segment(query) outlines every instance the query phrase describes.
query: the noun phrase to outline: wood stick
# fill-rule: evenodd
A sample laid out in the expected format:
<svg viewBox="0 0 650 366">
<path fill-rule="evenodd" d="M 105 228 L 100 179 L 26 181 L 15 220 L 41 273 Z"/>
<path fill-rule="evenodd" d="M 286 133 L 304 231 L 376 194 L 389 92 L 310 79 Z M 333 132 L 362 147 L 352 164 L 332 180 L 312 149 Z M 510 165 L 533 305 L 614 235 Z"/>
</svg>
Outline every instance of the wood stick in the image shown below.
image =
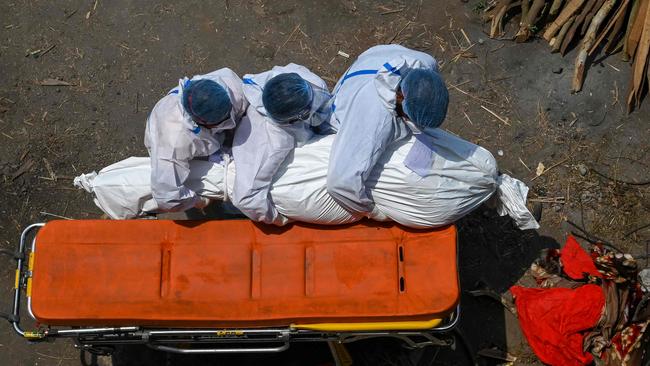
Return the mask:
<svg viewBox="0 0 650 366">
<path fill-rule="evenodd" d="M 286 39 L 282 45 L 277 48 L 273 56 L 275 58 L 280 50 L 290 41 L 293 36 L 297 31 L 300 27 L 301 24 L 299 23 L 290 34 L 288 38 Z"/>
<path fill-rule="evenodd" d="M 495 103 L 491 102 L 487 100 L 473 95 L 459 88 L 454 85 L 451 85 L 449 86 L 460 92 L 468 96 L 473 99 L 480 101 L 484 103 L 489 104 L 496 106 L 499 106 Z"/>
<path fill-rule="evenodd" d="M 464 37 L 467 42 L 468 46 L 468 47 L 472 45 L 473 45 L 473 44 L 465 32 L 463 28 L 460 29 Z"/>
<path fill-rule="evenodd" d="M 549 15 L 553 16 L 557 14 L 562 5 L 563 1 L 564 0 L 554 0 L 551 6 L 549 13 Z"/>
<path fill-rule="evenodd" d="M 527 13 L 525 19 L 522 15 L 522 22 L 519 30 L 515 38 L 515 42 L 525 42 L 531 36 L 532 32 L 532 28 L 535 22 L 543 8 L 545 4 L 545 0 L 534 0 Z"/>
<path fill-rule="evenodd" d="M 40 214 L 48 216 L 50 216 L 62 219 L 68 220 L 72 220 L 72 218 L 67 217 L 51 213 L 47 212 L 41 211 Z"/>
<path fill-rule="evenodd" d="M 620 46 L 622 46 L 622 32 L 623 27 L 626 23 L 626 18 L 625 13 L 627 13 L 627 7 L 622 16 L 619 16 L 610 33 L 610 37 L 608 37 L 608 41 L 603 48 L 605 54 L 612 54 L 614 50 L 615 50 Z"/>
<path fill-rule="evenodd" d="M 388 44 L 390 44 L 404 31 L 412 22 L 410 19 L 387 43 Z"/>
<path fill-rule="evenodd" d="M 521 15 L 520 28 L 524 23 L 526 18 L 529 10 L 530 9 L 530 5 L 529 0 L 522 0 L 521 7 Z"/>
<path fill-rule="evenodd" d="M 563 8 L 560 14 L 547 28 L 543 36 L 543 38 L 549 41 L 569 18 L 576 13 L 583 4 L 585 0 L 570 0 Z"/>
<path fill-rule="evenodd" d="M 481 108 L 482 108 L 495 117 L 502 122 L 508 126 L 510 126 L 510 124 L 508 121 L 501 117 L 497 114 L 486 107 L 482 105 L 481 104 Z"/>
<path fill-rule="evenodd" d="M 639 4 L 641 0 L 633 0 L 632 7 L 628 21 L 623 41 L 623 54 L 628 57 L 624 61 L 628 61 L 631 56 L 628 50 L 628 46 L 627 41 L 634 24 L 640 8 Z"/>
<path fill-rule="evenodd" d="M 620 24 L 622 25 L 623 16 L 626 12 L 628 3 L 629 5 L 629 0 L 624 0 L 620 5 L 615 14 L 610 20 L 604 31 L 602 31 L 599 37 L 594 43 L 592 47 L 589 51 L 589 56 L 591 56 L 598 46 L 607 35 L 614 26 L 614 25 L 619 23 L 619 20 L 621 20 Z M 617 32 L 612 32 L 612 38 L 614 38 Z"/>
<path fill-rule="evenodd" d="M 519 160 L 524 167 L 530 172 L 531 170 L 519 156 Z"/>
<path fill-rule="evenodd" d="M 598 10 L 602 7 L 605 2 L 605 0 L 597 0 L 596 2 L 596 6 L 593 7 L 585 17 L 585 20 L 580 28 L 580 36 L 583 37 L 587 33 L 587 29 L 591 24 L 591 20 L 594 19 L 594 16 Z"/>
<path fill-rule="evenodd" d="M 583 22 L 587 15 L 597 3 L 599 0 L 586 0 L 588 1 L 584 6 L 581 11 L 576 18 L 571 27 L 568 31 L 562 44 L 560 48 L 560 53 L 564 56 L 567 51 L 569 46 L 573 40 L 578 29 Z"/>
<path fill-rule="evenodd" d="M 542 198 L 529 198 L 528 201 L 531 202 L 551 203 L 565 203 L 566 201 L 563 196 L 558 198 L 552 198 L 548 199 Z"/>
<path fill-rule="evenodd" d="M 552 38 L 549 44 L 552 48 L 552 52 L 554 53 L 559 51 L 561 46 L 563 43 L 564 38 L 567 33 L 567 32 L 572 25 L 577 15 L 573 15 L 562 27 L 560 31 L 556 37 Z"/>
<path fill-rule="evenodd" d="M 594 7 L 588 12 L 583 23 L 582 24 L 580 32 L 580 36 L 584 37 L 589 26 L 597 11 L 601 9 L 601 8 L 604 4 L 604 0 L 598 0 L 598 1 Z"/>
<path fill-rule="evenodd" d="M 575 92 L 579 92 L 582 88 L 584 77 L 585 66 L 588 54 L 588 52 L 595 40 L 597 30 L 600 26 L 615 4 L 617 0 L 607 0 L 598 11 L 591 22 L 591 23 L 583 41 L 581 49 L 576 59 L 574 73 L 572 91 Z"/>
<path fill-rule="evenodd" d="M 633 58 L 640 40 L 644 25 L 645 17 L 647 10 L 649 1 L 641 1 L 638 12 L 637 16 L 635 18 L 634 23 L 630 31 L 626 41 L 627 45 L 627 53 L 631 59 Z"/>
<path fill-rule="evenodd" d="M 496 12 L 494 17 L 491 22 L 490 37 L 493 38 L 499 36 L 503 33 L 503 29 L 502 22 L 504 16 L 508 9 L 508 7 L 513 0 L 500 0 L 495 10 Z"/>
<path fill-rule="evenodd" d="M 650 6 L 646 6 L 645 16 L 642 18 L 643 13 L 639 13 L 638 19 L 643 18 L 644 22 L 643 31 L 639 43 L 638 49 L 634 59 L 633 68 L 632 83 L 630 83 L 630 90 L 627 101 L 628 111 L 640 102 L 640 97 L 647 77 L 646 72 L 648 61 L 648 55 L 650 51 Z"/>
</svg>

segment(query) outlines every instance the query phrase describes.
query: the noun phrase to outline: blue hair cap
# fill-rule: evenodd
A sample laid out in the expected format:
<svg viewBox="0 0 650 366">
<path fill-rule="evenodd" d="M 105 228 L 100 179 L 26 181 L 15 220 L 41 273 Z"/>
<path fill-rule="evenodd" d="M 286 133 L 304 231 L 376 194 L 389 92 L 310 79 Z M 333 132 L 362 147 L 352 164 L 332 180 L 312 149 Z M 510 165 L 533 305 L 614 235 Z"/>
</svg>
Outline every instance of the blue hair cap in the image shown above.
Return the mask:
<svg viewBox="0 0 650 366">
<path fill-rule="evenodd" d="M 296 73 L 284 73 L 271 78 L 264 86 L 262 98 L 263 104 L 270 117 L 279 122 L 290 120 L 300 115 L 300 113 L 311 107 L 313 91 L 309 83 Z"/>
<path fill-rule="evenodd" d="M 447 113 L 449 97 L 448 90 L 443 79 L 439 73 L 430 69 L 415 69 L 407 71 L 400 84 L 404 99 L 402 103 L 402 107 L 405 113 L 414 124 L 421 128 L 434 127 L 439 127 L 443 122 Z"/>
<path fill-rule="evenodd" d="M 185 110 L 191 115 L 193 120 L 200 124 L 216 124 L 226 119 L 231 112 L 232 106 L 228 93 L 223 87 L 214 81 L 206 79 L 201 79 L 194 81 L 190 81 L 186 88 L 184 88 L 182 99 L 182 104 Z"/>
</svg>

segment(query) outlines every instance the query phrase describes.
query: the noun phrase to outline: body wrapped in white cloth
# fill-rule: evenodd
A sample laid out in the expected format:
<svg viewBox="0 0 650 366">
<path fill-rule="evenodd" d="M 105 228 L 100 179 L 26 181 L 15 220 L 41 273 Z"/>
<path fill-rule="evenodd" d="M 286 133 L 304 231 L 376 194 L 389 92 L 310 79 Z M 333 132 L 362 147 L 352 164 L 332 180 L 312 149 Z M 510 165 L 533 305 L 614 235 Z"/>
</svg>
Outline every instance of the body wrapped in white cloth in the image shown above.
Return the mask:
<svg viewBox="0 0 650 366">
<path fill-rule="evenodd" d="M 450 224 L 471 212 L 494 195 L 498 212 L 502 215 L 510 215 L 520 229 L 535 229 L 539 226 L 525 205 L 528 188 L 521 182 L 504 174 L 500 175 L 494 158 L 490 152 L 442 130 L 436 130 L 430 143 L 435 155 L 425 175 L 420 176 L 403 164 L 417 137 L 396 144 L 384 154 L 368 179 L 369 193 L 376 206 L 369 218 L 381 221 L 394 221 L 412 228 L 430 228 Z M 270 195 L 279 213 L 293 220 L 326 225 L 351 223 L 364 217 L 352 214 L 338 204 L 327 192 L 326 186 L 330 148 L 335 135 L 316 138 L 303 146 L 296 148 L 274 178 Z M 149 158 L 132 157 L 104 168 L 98 173 L 85 174 L 76 178 L 74 184 L 93 194 L 95 204 L 113 219 L 136 218 L 159 210 L 151 196 Z M 220 163 L 196 160 L 191 162 L 191 172 L 187 182 L 188 187 L 203 196 L 217 200 L 226 200 L 232 191 L 237 163 L 225 159 Z"/>
</svg>

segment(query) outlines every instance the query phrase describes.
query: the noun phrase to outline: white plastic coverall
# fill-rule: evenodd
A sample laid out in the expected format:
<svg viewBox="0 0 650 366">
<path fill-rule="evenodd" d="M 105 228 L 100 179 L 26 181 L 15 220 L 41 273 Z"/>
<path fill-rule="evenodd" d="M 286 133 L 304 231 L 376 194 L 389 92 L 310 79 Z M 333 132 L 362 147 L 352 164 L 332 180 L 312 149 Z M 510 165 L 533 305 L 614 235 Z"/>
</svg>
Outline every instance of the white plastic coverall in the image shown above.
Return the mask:
<svg viewBox="0 0 650 366">
<path fill-rule="evenodd" d="M 231 198 L 234 205 L 252 220 L 278 225 L 284 225 L 290 221 L 278 212 L 269 196 L 269 192 L 273 178 L 277 171 L 296 146 L 301 146 L 315 134 L 312 126 L 317 125 L 322 128 L 329 123 L 329 110 L 325 122 L 309 120 L 286 124 L 278 124 L 269 117 L 262 101 L 263 88 L 267 81 L 280 74 L 287 73 L 296 73 L 310 83 L 327 91 L 327 85 L 322 79 L 304 67 L 293 63 L 285 66 L 275 66 L 272 70 L 254 75 L 245 75 L 243 79 L 243 91 L 249 105 L 246 115 L 242 120 L 235 132 L 233 143 L 233 157 L 238 172 L 235 179 L 235 187 Z"/>
<path fill-rule="evenodd" d="M 397 45 L 380 45 L 371 48 L 361 54 L 338 82 L 334 90 L 333 119 L 340 124 L 338 132 L 331 150 L 327 186 L 328 192 L 343 206 L 352 212 L 375 216 L 378 212 L 373 212 L 374 204 L 369 196 L 365 182 L 382 154 L 391 144 L 411 136 L 411 130 L 396 113 L 396 94 L 401 78 L 401 74 L 405 69 L 428 68 L 437 70 L 437 62 L 432 56 Z"/>
<path fill-rule="evenodd" d="M 240 120 L 246 109 L 247 103 L 243 95 L 241 80 L 233 71 L 227 68 L 223 68 L 207 74 L 194 76 L 191 80 L 206 79 L 213 80 L 223 87 L 229 95 L 233 107 L 230 114 L 230 118 L 211 130 L 197 125 L 181 104 L 184 87 L 190 79 L 184 78 L 179 80 L 179 85 L 173 89 L 155 105 L 147 121 L 144 142 L 151 158 L 151 180 L 153 197 L 162 211 L 181 211 L 193 208 L 200 198 L 197 194 L 186 186 L 185 182 L 189 174 L 190 161 L 197 157 L 206 157 L 215 153 L 220 149 L 224 138 L 223 131 L 233 129 Z"/>
</svg>

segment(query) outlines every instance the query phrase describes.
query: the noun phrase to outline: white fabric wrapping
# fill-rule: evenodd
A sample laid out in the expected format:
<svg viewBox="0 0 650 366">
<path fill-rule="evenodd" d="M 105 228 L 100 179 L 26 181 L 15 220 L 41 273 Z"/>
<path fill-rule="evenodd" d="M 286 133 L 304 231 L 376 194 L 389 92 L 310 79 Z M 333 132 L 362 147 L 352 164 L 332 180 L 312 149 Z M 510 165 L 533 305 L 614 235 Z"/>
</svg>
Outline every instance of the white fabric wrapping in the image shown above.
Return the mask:
<svg viewBox="0 0 650 366">
<path fill-rule="evenodd" d="M 414 139 L 399 144 L 384 154 L 368 180 L 369 193 L 375 203 L 375 209 L 369 218 L 383 221 L 391 220 L 413 228 L 431 228 L 453 223 L 479 206 L 497 192 L 499 214 L 509 214 L 521 229 L 538 228 L 537 223 L 525 206 L 527 189 L 522 182 L 504 175 L 498 176 L 495 159 L 488 151 L 441 130 L 436 130 L 434 144 L 437 156 L 429 175 L 422 177 L 414 173 L 402 163 L 412 146 Z M 276 176 L 270 194 L 279 213 L 293 220 L 327 225 L 349 223 L 360 220 L 362 216 L 352 214 L 337 203 L 327 192 L 326 185 L 329 153 L 334 135 L 322 137 L 294 150 Z M 155 212 L 156 208 L 148 187 L 150 170 L 148 158 L 130 158 L 105 168 L 93 179 L 76 179 L 74 184 L 94 194 L 96 204 L 112 218 L 121 219 L 141 216 L 145 212 Z M 188 182 L 198 194 L 219 200 L 224 199 L 224 189 L 232 192 L 236 171 L 236 161 L 227 166 L 201 161 L 193 161 Z M 228 169 L 227 180 L 224 185 L 224 169 Z"/>
<path fill-rule="evenodd" d="M 73 185 L 93 194 L 94 203 L 112 219 L 130 219 L 144 216 L 148 212 L 156 212 L 160 209 L 152 196 L 151 183 L 151 170 L 150 157 L 131 157 L 104 168 L 98 173 L 94 172 L 80 175 L 74 179 Z M 185 185 L 202 196 L 217 200 L 223 200 L 224 166 L 207 161 L 193 160 L 190 164 L 190 173 Z"/>
</svg>

